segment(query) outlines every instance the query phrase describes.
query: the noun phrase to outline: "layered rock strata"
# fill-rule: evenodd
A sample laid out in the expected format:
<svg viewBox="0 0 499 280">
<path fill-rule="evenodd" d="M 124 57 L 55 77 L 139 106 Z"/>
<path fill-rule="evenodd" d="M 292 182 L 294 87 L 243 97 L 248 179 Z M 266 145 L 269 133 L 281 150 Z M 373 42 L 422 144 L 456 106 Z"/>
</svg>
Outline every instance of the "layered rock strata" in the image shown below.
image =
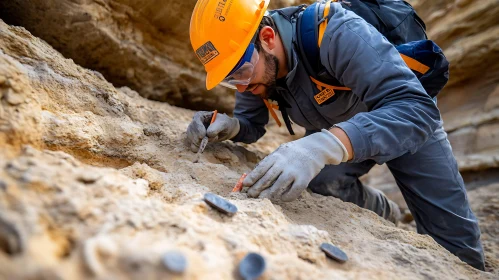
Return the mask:
<svg viewBox="0 0 499 280">
<path fill-rule="evenodd" d="M 30 1 L 14 0 L 12 1 L 0 1 L 0 17 L 11 24 L 23 26 L 56 48 L 66 57 L 85 67 L 98 71 L 116 86 L 127 86 L 135 90 L 145 97 L 192 109 L 217 109 L 231 112 L 234 101 L 233 93 L 221 87 L 211 91 L 205 90 L 204 68 L 195 56 L 189 41 L 189 21 L 196 0 L 159 1 L 113 0 L 40 0 Z"/>
<path fill-rule="evenodd" d="M 9 26 L 0 22 L 0 277 L 8 279 L 57 278 L 69 279 L 166 278 L 175 276 L 161 264 L 162 255 L 172 251 L 181 252 L 188 260 L 187 272 L 177 278 L 190 279 L 234 279 L 237 265 L 247 252 L 260 252 L 269 264 L 263 279 L 354 279 L 359 278 L 382 279 L 392 278 L 415 279 L 427 278 L 450 279 L 492 279 L 493 275 L 477 271 L 462 262 L 428 237 L 399 229 L 370 212 L 340 200 L 305 193 L 298 201 L 278 206 L 267 200 L 248 199 L 244 193 L 230 194 L 230 190 L 241 173 L 249 171 L 262 156 L 230 143 L 209 145 L 198 164 L 192 162 L 195 157 L 184 144 L 184 131 L 192 115 L 191 111 L 144 99 L 128 88 L 116 89 L 98 73 L 80 67 L 22 28 Z M 234 217 L 224 216 L 208 207 L 200 198 L 209 191 L 225 196 L 240 209 Z M 342 265 L 328 259 L 319 249 L 321 242 L 330 242 L 342 248 L 351 260 Z"/>
<path fill-rule="evenodd" d="M 447 132 L 462 171 L 474 171 L 499 167 L 499 62 L 499 17 L 499 6 L 497 0 L 472 1 L 468 0 L 440 0 L 436 1 L 416 0 L 411 2 L 428 27 L 428 36 L 443 48 L 445 54 L 450 62 L 450 80 L 438 98 L 438 105 L 441 110 Z"/>
</svg>

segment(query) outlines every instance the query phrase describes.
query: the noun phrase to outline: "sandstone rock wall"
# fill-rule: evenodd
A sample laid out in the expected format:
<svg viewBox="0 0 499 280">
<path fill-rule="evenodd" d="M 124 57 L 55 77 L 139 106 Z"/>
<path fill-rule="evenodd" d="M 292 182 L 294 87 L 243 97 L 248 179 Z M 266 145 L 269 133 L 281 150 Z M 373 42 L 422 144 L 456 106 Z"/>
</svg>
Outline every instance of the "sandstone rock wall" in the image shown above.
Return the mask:
<svg viewBox="0 0 499 280">
<path fill-rule="evenodd" d="M 229 190 L 242 172 L 247 172 L 262 156 L 230 143 L 209 144 L 199 163 L 193 163 L 194 156 L 183 142 L 185 129 L 192 115 L 191 111 L 144 99 L 128 88 L 116 89 L 97 72 L 80 67 L 22 28 L 9 26 L 0 20 L 0 279 L 111 279 L 124 278 L 143 279 L 174 278 L 173 274 L 164 268 L 160 260 L 165 252 L 179 251 L 188 259 L 188 267 L 185 274 L 175 277 L 185 279 L 237 279 L 237 264 L 247 252 L 259 252 L 265 257 L 268 267 L 262 279 L 418 279 L 434 277 L 440 279 L 493 279 L 493 274 L 477 271 L 464 264 L 428 237 L 397 228 L 368 211 L 336 199 L 306 193 L 297 201 L 277 206 L 268 200 L 248 199 L 244 193 L 230 194 Z M 240 210 L 233 218 L 226 217 L 211 209 L 200 199 L 207 190 L 228 197 Z M 317 248 L 321 242 L 331 242 L 345 250 L 351 260 L 341 265 L 330 260 Z"/>
<path fill-rule="evenodd" d="M 0 17 L 11 24 L 23 26 L 52 45 L 66 57 L 73 59 L 76 63 L 100 72 L 116 86 L 127 86 L 137 91 L 143 96 L 155 100 L 166 101 L 171 104 L 196 109 L 208 109 L 231 110 L 234 101 L 233 93 L 221 88 L 206 92 L 204 84 L 204 69 L 194 55 L 189 42 L 188 30 L 191 13 L 196 0 L 168 1 L 102 0 L 38 0 L 32 1 L 14 0 L 12 1 L 0 1 Z"/>
<path fill-rule="evenodd" d="M 221 88 L 206 93 L 202 66 L 193 55 L 188 39 L 188 24 L 195 1 L 81 0 L 0 1 L 0 18 L 14 24 L 24 26 L 44 42 L 22 29 L 0 24 L 0 278 L 58 277 L 79 279 L 129 277 L 172 277 L 160 264 L 161 253 L 171 250 L 183 251 L 194 269 L 184 275 L 186 279 L 233 279 L 237 262 L 249 251 L 260 251 L 272 265 L 264 278 L 368 278 L 372 279 L 401 278 L 494 278 L 491 274 L 476 272 L 427 238 L 395 228 L 371 213 L 334 199 L 306 194 L 299 201 L 279 206 L 266 201 L 247 200 L 245 195 L 229 195 L 228 191 L 242 172 L 246 172 L 267 153 L 289 139 L 285 128 L 271 130 L 258 144 L 244 147 L 227 143 L 209 145 L 199 164 L 192 164 L 194 157 L 183 145 L 183 133 L 192 115 L 190 111 L 143 99 L 139 95 L 190 108 L 233 110 L 233 94 Z M 499 160 L 498 14 L 498 1 L 438 0 L 413 0 L 413 4 L 427 24 L 429 37 L 442 46 L 451 63 L 451 79 L 438 101 L 452 145 L 466 179 L 497 183 Z M 499 266 L 497 226 L 497 185 L 470 192 L 474 212 L 479 216 L 487 259 L 487 269 L 497 274 Z M 234 219 L 227 219 L 213 212 L 199 199 L 206 190 L 227 196 L 241 209 L 241 215 Z M 338 265 L 326 259 L 316 248 L 323 241 L 333 242 L 343 248 L 353 260 L 346 265 Z M 366 181 L 373 186 L 379 186 L 403 204 L 403 199 L 386 170 L 376 169 Z M 302 1 L 271 1 L 274 8 Z M 86 70 L 72 61 L 98 71 Z M 65 59 L 44 40 L 63 53 Z"/>
<path fill-rule="evenodd" d="M 499 124 L 499 19 L 499 2 L 495 0 L 474 1 L 464 0 L 440 0 L 434 1 L 415 0 L 409 1 L 426 23 L 429 38 L 437 42 L 443 49 L 450 62 L 450 81 L 438 97 L 438 105 L 442 114 L 445 128 L 447 132 L 467 187 L 473 211 L 479 218 L 486 258 L 486 269 L 498 273 L 499 257 L 495 250 L 499 243 L 499 236 L 494 229 L 498 227 L 497 210 L 493 203 L 497 203 L 497 182 L 499 182 Z M 386 166 L 376 167 L 363 179 L 364 183 L 382 190 L 403 208 L 408 208 L 394 180 Z"/>
<path fill-rule="evenodd" d="M 451 64 L 449 82 L 439 97 L 438 105 L 442 112 L 447 132 L 462 171 L 469 171 L 499 167 L 499 16 L 499 2 L 495 0 L 474 1 L 466 0 L 440 0 L 436 1 L 416 0 L 411 2 L 428 27 L 428 36 L 443 48 L 444 52 Z"/>
<path fill-rule="evenodd" d="M 149 1 L 129 0 L 38 0 L 31 1 L 14 0 L 0 2 L 0 18 L 11 24 L 25 27 L 35 35 L 43 39 L 53 46 L 66 57 L 85 67 L 98 71 L 116 86 L 127 86 L 135 90 L 144 97 L 195 110 L 211 110 L 216 109 L 227 112 L 232 112 L 234 101 L 234 91 L 219 87 L 207 92 L 205 88 L 205 75 L 204 68 L 195 56 L 189 41 L 189 22 L 196 0 L 179 0 L 169 1 L 153 0 Z M 272 7 L 296 4 L 301 1 L 281 0 L 272 2 Z"/>
<path fill-rule="evenodd" d="M 204 75 L 203 68 L 193 54 L 188 39 L 188 27 L 191 13 L 196 1 L 168 1 L 167 5 L 163 1 L 111 0 L 67 0 L 31 1 L 13 0 L 0 2 L 0 17 L 10 23 L 23 26 L 52 45 L 66 56 L 81 65 L 99 71 L 116 86 L 127 86 L 137 91 L 143 96 L 175 105 L 196 109 L 232 111 L 234 99 L 233 93 L 220 87 L 209 92 L 204 89 Z M 451 62 L 451 80 L 438 99 L 450 138 L 463 170 L 475 170 L 499 166 L 497 121 L 499 64 L 494 62 L 499 61 L 499 25 L 497 0 L 472 1 L 468 0 L 414 0 L 410 1 L 427 24 L 429 37 L 440 45 Z M 313 1 L 282 0 L 270 2 L 273 8 Z"/>
<path fill-rule="evenodd" d="M 499 16 L 499 2 L 495 0 L 474 1 L 460 0 L 440 0 L 436 1 L 414 0 L 411 3 L 426 23 L 428 36 L 443 48 L 445 54 L 450 62 L 450 79 L 448 84 L 438 96 L 438 104 L 444 120 L 444 127 L 449 134 L 449 140 L 453 147 L 453 151 L 457 158 L 460 170 L 467 184 L 470 189 L 477 186 L 499 181 L 499 122 Z M 393 194 L 393 198 L 404 204 L 403 200 L 393 178 L 385 167 L 373 170 L 366 182 Z"/>
</svg>

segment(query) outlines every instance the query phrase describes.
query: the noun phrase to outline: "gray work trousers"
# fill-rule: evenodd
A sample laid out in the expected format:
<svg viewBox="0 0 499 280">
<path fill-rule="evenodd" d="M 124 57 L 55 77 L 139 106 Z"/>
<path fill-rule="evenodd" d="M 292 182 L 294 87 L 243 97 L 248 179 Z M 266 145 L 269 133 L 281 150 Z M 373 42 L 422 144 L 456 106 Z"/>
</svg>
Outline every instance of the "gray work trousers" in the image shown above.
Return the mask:
<svg viewBox="0 0 499 280">
<path fill-rule="evenodd" d="M 452 153 L 452 149 L 444 129 L 440 128 L 434 134 L 415 154 L 405 154 L 386 163 L 395 179 L 416 222 L 418 233 L 430 235 L 437 242 L 463 261 L 480 270 L 484 270 L 484 257 L 483 250 L 480 240 L 480 231 L 477 219 L 470 208 L 464 183 L 458 169 L 457 163 Z M 327 165 L 308 186 L 313 192 L 336 197 L 344 201 L 354 203 L 359 206 L 373 211 L 381 216 L 387 215 L 388 200 L 381 192 L 363 185 L 358 178 L 366 173 L 374 166 L 375 162 L 370 160 L 359 163 L 343 163 L 337 166 Z"/>
</svg>

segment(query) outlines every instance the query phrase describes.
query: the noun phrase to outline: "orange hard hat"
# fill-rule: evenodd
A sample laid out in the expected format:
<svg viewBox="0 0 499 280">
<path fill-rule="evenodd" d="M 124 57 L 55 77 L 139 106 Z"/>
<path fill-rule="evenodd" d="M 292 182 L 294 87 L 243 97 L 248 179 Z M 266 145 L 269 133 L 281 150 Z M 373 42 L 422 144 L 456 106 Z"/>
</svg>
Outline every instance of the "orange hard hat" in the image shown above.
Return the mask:
<svg viewBox="0 0 499 280">
<path fill-rule="evenodd" d="M 237 64 L 245 52 L 251 41 L 268 7 L 270 0 L 198 0 L 195 7 L 191 18 L 190 27 L 190 40 L 193 48 L 197 56 L 207 71 L 206 82 L 206 86 L 208 90 L 212 89 L 224 79 Z"/>
</svg>

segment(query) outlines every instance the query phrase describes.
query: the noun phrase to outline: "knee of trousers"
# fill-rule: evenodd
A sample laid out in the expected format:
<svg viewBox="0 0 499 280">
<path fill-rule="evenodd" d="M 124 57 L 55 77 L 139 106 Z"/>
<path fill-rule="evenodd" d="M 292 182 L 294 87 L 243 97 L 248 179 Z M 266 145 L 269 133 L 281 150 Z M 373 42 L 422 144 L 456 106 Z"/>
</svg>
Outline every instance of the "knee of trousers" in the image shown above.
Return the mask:
<svg viewBox="0 0 499 280">
<path fill-rule="evenodd" d="M 314 192 L 324 195 L 337 197 L 345 201 L 351 201 L 353 196 L 357 201 L 357 196 L 362 195 L 362 183 L 357 179 L 361 176 L 365 174 L 374 166 L 375 162 L 373 161 L 367 161 L 354 164 L 346 163 L 342 163 L 338 165 L 326 165 L 319 173 L 309 184 L 309 188 Z"/>
<path fill-rule="evenodd" d="M 343 172 L 338 172 L 335 170 L 322 170 L 309 184 L 309 189 L 315 193 L 327 196 L 332 196 L 348 202 L 353 202 L 359 200 L 358 196 L 362 196 L 362 183 L 359 181 L 357 176 L 348 175 Z"/>
</svg>

